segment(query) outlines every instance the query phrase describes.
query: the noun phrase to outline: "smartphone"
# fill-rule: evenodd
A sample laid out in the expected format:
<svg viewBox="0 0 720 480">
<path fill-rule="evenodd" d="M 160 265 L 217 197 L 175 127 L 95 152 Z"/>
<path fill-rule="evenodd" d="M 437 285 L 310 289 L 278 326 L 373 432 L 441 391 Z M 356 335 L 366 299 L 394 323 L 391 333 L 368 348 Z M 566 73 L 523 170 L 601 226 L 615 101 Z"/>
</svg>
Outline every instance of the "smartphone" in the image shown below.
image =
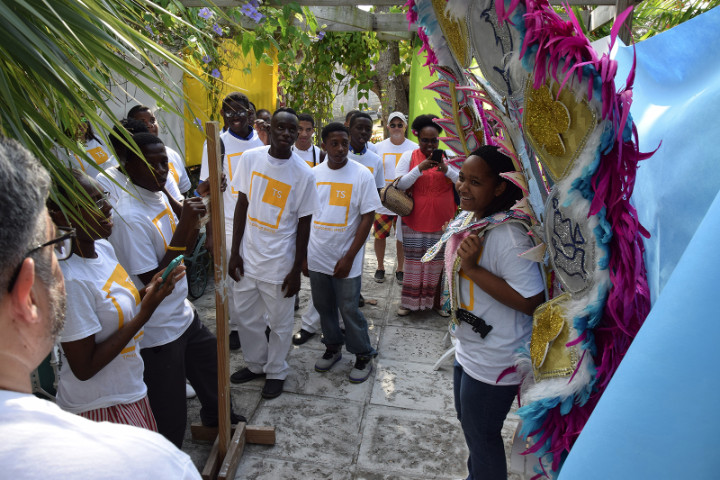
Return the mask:
<svg viewBox="0 0 720 480">
<path fill-rule="evenodd" d="M 432 152 L 430 160 L 434 163 L 441 163 L 444 155 L 444 151 L 440 149 L 437 149 Z"/>
<path fill-rule="evenodd" d="M 170 273 L 181 263 L 184 258 L 184 255 L 180 255 L 171 261 L 164 271 L 161 277 L 162 283 L 166 280 Z"/>
</svg>

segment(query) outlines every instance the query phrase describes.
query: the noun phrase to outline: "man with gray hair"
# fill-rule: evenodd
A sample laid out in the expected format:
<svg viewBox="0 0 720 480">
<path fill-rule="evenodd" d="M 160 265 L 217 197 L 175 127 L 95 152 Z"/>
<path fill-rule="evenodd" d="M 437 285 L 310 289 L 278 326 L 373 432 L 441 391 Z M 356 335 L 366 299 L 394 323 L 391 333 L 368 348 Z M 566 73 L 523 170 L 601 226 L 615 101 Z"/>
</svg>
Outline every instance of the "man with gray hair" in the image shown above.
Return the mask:
<svg viewBox="0 0 720 480">
<path fill-rule="evenodd" d="M 189 457 L 157 433 L 130 426 L 91 421 L 62 410 L 53 403 L 33 396 L 30 378 L 32 372 L 49 353 L 64 324 L 65 292 L 62 274 L 57 262 L 71 255 L 72 231 L 56 231 L 45 206 L 50 184 L 49 175 L 36 160 L 17 142 L 0 137 L 0 203 L 4 206 L 0 219 L 0 359 L 0 462 L 3 478 L 24 479 L 37 478 L 56 479 L 79 478 L 161 478 L 200 479 L 199 475 Z"/>
</svg>

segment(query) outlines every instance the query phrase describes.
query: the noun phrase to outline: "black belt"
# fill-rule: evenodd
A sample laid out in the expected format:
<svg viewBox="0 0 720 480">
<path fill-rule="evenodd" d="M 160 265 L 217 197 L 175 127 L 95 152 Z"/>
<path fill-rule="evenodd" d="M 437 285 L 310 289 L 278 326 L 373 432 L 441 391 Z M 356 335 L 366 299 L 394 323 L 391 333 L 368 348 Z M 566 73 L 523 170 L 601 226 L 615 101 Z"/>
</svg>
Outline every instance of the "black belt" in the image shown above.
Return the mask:
<svg viewBox="0 0 720 480">
<path fill-rule="evenodd" d="M 479 334 L 483 339 L 488 335 L 493 328 L 493 326 L 488 324 L 481 318 L 466 310 L 462 309 L 456 309 L 455 314 L 456 318 L 460 321 L 466 322 L 472 326 L 472 330 Z"/>
</svg>

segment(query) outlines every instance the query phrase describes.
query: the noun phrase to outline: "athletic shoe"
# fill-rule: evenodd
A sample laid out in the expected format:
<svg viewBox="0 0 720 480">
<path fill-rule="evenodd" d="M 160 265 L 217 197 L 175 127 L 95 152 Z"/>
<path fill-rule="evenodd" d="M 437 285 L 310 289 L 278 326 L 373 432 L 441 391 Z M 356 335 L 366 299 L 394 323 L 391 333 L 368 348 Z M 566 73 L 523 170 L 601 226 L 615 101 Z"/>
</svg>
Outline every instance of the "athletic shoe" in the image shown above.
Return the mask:
<svg viewBox="0 0 720 480">
<path fill-rule="evenodd" d="M 402 271 L 397 271 L 395 274 L 397 284 L 401 285 L 403 284 L 404 276 L 404 272 Z"/>
<path fill-rule="evenodd" d="M 373 357 L 369 356 L 356 356 L 356 361 L 354 367 L 351 371 L 349 375 L 349 381 L 352 383 L 361 383 L 367 380 L 373 370 Z"/>
<path fill-rule="evenodd" d="M 396 312 L 398 316 L 406 316 L 410 314 L 411 312 L 412 311 L 408 309 L 403 307 L 399 307 Z"/>
<path fill-rule="evenodd" d="M 315 367 L 315 371 L 320 373 L 324 373 L 329 371 L 334 365 L 342 359 L 342 355 L 340 350 L 335 351 L 327 348 L 325 352 L 320 359 L 316 362 Z"/>
<path fill-rule="evenodd" d="M 379 283 L 383 283 L 385 280 L 385 270 L 383 270 L 377 269 L 374 275 L 374 278 L 375 282 Z"/>
<path fill-rule="evenodd" d="M 451 313 L 441 308 L 436 308 L 434 309 L 433 309 L 436 313 L 442 317 L 449 317 Z"/>
</svg>

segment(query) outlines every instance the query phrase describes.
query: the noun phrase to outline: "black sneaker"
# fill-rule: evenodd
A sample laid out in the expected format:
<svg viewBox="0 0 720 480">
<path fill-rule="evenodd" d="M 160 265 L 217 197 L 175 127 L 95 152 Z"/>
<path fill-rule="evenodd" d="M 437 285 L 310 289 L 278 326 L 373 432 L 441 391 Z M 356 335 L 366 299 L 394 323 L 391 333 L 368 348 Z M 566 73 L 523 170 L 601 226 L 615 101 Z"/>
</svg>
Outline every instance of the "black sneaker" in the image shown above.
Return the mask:
<svg viewBox="0 0 720 480">
<path fill-rule="evenodd" d="M 359 297 L 359 307 L 364 307 L 365 303 L 365 300 L 361 293 Z"/>
<path fill-rule="evenodd" d="M 327 348 L 326 351 L 319 360 L 315 363 L 315 371 L 320 373 L 324 373 L 329 371 L 334 365 L 342 359 L 342 354 L 340 349 L 335 349 Z"/>
<path fill-rule="evenodd" d="M 354 367 L 351 371 L 349 375 L 349 381 L 352 383 L 363 383 L 369 377 L 373 370 L 373 356 L 356 356 L 356 361 Z"/>
<path fill-rule="evenodd" d="M 230 380 L 234 384 L 244 383 L 260 378 L 265 377 L 265 373 L 257 373 L 253 372 L 246 367 L 239 370 L 231 375 Z"/>
<path fill-rule="evenodd" d="M 238 332 L 236 331 L 231 331 L 230 335 L 229 336 L 229 349 L 232 350 L 237 350 L 241 348 L 241 345 Z"/>
<path fill-rule="evenodd" d="M 305 343 L 309 340 L 316 335 L 316 333 L 307 331 L 308 330 L 300 329 L 292 338 L 292 343 L 295 345 L 301 345 Z"/>
<path fill-rule="evenodd" d="M 402 271 L 398 271 L 395 273 L 396 281 L 399 285 L 401 285 L 403 284 L 404 276 L 404 272 Z"/>
<path fill-rule="evenodd" d="M 377 269 L 374 275 L 374 281 L 378 283 L 383 283 L 385 280 L 385 270 L 383 270 Z"/>
<path fill-rule="evenodd" d="M 278 379 L 267 379 L 263 388 L 261 392 L 261 396 L 266 399 L 270 399 L 275 398 L 281 395 L 283 391 L 284 380 Z"/>
</svg>

